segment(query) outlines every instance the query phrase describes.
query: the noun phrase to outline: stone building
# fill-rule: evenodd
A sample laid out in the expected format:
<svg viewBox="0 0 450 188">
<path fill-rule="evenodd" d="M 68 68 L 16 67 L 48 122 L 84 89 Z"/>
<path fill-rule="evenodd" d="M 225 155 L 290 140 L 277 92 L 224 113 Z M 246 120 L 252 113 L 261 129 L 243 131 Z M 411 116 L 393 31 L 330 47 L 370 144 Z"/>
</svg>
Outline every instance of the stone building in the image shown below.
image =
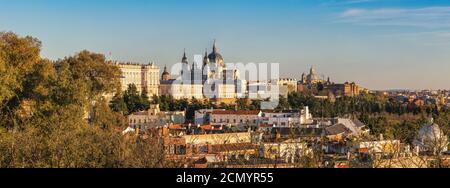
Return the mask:
<svg viewBox="0 0 450 188">
<path fill-rule="evenodd" d="M 160 87 L 161 95 L 169 95 L 176 99 L 186 98 L 189 99 L 195 98 L 196 99 L 202 99 L 206 98 L 221 103 L 234 103 L 238 97 L 241 97 L 245 95 L 246 87 L 246 81 L 239 79 L 239 71 L 235 68 L 230 68 L 226 67 L 222 56 L 218 51 L 214 41 L 212 51 L 209 55 L 206 51 L 202 62 L 197 62 L 195 61 L 190 65 L 185 51 L 181 60 L 181 72 L 172 79 L 166 68 L 161 77 Z"/>
<path fill-rule="evenodd" d="M 122 92 L 126 90 L 130 84 L 134 84 L 140 93 L 145 91 L 150 99 L 154 95 L 159 96 L 159 88 L 160 82 L 159 75 L 160 69 L 153 63 L 145 64 L 116 62 L 111 62 L 119 68 L 122 74 L 120 79 Z"/>
</svg>

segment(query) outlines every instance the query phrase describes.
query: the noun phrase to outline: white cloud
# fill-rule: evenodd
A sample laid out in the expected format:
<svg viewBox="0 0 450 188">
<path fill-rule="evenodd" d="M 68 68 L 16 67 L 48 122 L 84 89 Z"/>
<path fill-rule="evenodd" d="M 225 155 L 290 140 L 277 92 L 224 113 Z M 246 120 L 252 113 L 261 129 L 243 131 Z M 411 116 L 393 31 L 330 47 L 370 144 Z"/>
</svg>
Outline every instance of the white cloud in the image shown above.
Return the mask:
<svg viewBox="0 0 450 188">
<path fill-rule="evenodd" d="M 339 14 L 338 22 L 349 23 L 361 25 L 389 26 L 408 26 L 413 27 L 436 28 L 450 28 L 450 7 L 427 7 L 423 8 L 392 8 L 370 9 L 349 9 Z"/>
<path fill-rule="evenodd" d="M 360 15 L 364 13 L 366 11 L 363 9 L 350 9 L 348 10 L 347 10 L 340 15 L 340 16 L 344 18 L 348 17 L 352 17 Z"/>
</svg>

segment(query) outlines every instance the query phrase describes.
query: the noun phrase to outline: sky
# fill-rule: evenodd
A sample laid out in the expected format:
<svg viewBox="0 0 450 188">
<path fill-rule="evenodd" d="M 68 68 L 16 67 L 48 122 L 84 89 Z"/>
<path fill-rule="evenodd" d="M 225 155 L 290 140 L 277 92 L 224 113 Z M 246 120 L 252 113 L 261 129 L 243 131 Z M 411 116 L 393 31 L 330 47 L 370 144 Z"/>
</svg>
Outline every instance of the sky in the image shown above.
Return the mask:
<svg viewBox="0 0 450 188">
<path fill-rule="evenodd" d="M 204 54 L 205 47 L 210 53 L 214 39 L 226 63 L 280 63 L 280 76 L 300 79 L 302 73 L 308 71 L 311 66 L 323 77 L 330 77 L 333 82 L 353 81 L 369 89 L 450 89 L 450 1 L 438 0 L 0 0 L 0 31 L 11 31 L 23 36 L 30 35 L 42 41 L 42 56 L 54 60 L 74 54 L 84 49 L 106 55 L 107 59 L 142 63 L 155 62 L 159 67 L 170 66 L 180 61 L 185 48 L 190 62 L 195 54 Z"/>
</svg>

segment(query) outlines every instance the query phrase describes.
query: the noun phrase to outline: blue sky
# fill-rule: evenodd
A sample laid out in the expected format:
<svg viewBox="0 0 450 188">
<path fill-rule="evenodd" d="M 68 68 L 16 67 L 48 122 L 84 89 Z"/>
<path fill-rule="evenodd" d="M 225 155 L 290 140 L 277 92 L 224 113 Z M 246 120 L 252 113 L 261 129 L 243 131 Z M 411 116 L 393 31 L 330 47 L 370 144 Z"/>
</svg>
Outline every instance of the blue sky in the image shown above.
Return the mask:
<svg viewBox="0 0 450 188">
<path fill-rule="evenodd" d="M 298 78 L 312 66 L 322 75 L 329 76 L 336 82 L 354 81 L 371 89 L 390 89 L 399 88 L 422 89 L 450 89 L 450 1 L 433 0 L 266 0 L 103 0 L 0 0 L 0 31 L 13 31 L 21 35 L 31 35 L 40 39 L 43 43 L 42 56 L 55 59 L 73 54 L 84 49 L 105 54 L 111 53 L 110 59 L 145 63 L 153 60 L 160 66 L 171 65 L 179 61 L 185 47 L 191 61 L 194 54 L 203 54 L 206 47 L 210 51 L 213 40 L 217 39 L 218 47 L 226 62 L 257 62 L 280 63 L 281 76 Z"/>
</svg>

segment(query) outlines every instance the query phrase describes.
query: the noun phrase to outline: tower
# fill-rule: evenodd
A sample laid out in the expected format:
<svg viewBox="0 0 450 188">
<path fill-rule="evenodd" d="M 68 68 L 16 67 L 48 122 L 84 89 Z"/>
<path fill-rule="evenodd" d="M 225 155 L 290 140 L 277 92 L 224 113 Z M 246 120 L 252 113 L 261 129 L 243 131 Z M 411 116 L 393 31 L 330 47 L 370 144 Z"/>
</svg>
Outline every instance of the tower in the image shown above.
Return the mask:
<svg viewBox="0 0 450 188">
<path fill-rule="evenodd" d="M 205 49 L 205 52 L 203 60 L 203 67 L 207 66 L 208 64 L 209 66 L 209 62 L 210 63 L 208 58 L 207 49 Z"/>
<path fill-rule="evenodd" d="M 186 55 L 186 51 L 184 48 L 183 58 L 182 56 L 181 65 L 181 73 L 180 71 L 181 78 L 183 82 L 181 83 L 186 83 L 191 80 L 190 67 L 188 63 L 188 60 Z"/>
<path fill-rule="evenodd" d="M 162 74 L 161 80 L 165 81 L 170 80 L 171 77 L 170 76 L 169 72 L 167 70 L 167 65 L 166 67 L 165 65 L 164 70 Z"/>
<path fill-rule="evenodd" d="M 188 60 L 186 54 L 186 50 L 184 49 L 183 57 L 182 58 L 181 62 L 187 64 L 188 64 Z"/>
</svg>

